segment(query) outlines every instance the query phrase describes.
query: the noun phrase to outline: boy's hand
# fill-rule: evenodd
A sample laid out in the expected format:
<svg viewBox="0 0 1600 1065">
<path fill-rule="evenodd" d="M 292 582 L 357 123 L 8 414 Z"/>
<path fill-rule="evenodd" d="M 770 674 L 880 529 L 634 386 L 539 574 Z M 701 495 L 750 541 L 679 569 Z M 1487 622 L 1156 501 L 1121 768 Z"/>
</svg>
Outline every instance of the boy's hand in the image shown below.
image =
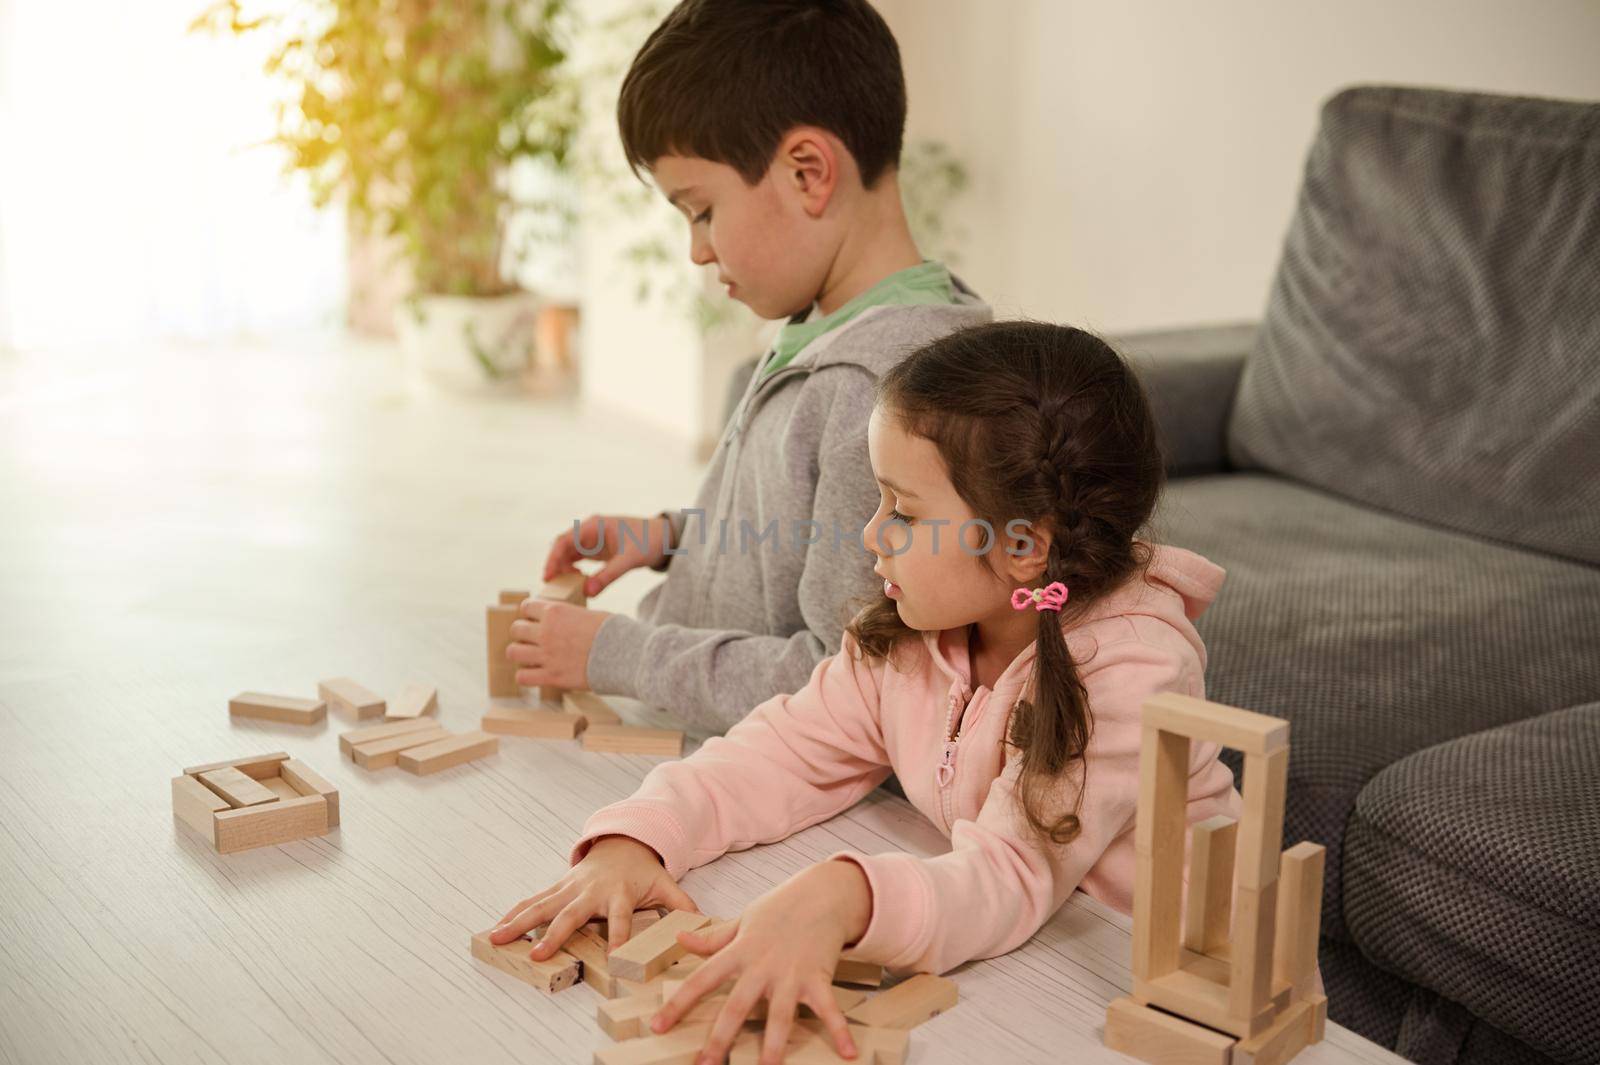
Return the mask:
<svg viewBox="0 0 1600 1065">
<path fill-rule="evenodd" d="M 652 1030 L 658 1034 L 669 1030 L 699 1000 L 731 980 L 735 982 L 727 1003 L 716 1017 L 699 1061 L 704 1065 L 722 1062 L 745 1020 L 760 998 L 769 1000 L 760 1060 L 764 1064 L 781 1062 L 799 1004 L 807 1005 L 823 1021 L 840 1056 L 854 1058 L 857 1052 L 830 986 L 844 946 L 863 935 L 871 916 L 871 891 L 863 871 L 852 861 L 832 860 L 810 867 L 756 900 L 737 919 L 715 925 L 699 933 L 679 933 L 679 942 L 696 954 L 713 956 L 693 973 L 652 1020 Z"/>
<path fill-rule="evenodd" d="M 506 944 L 543 925 L 550 925 L 544 936 L 529 953 L 536 960 L 547 960 L 573 933 L 595 916 L 608 919 L 607 938 L 609 950 L 627 941 L 631 932 L 631 917 L 636 909 L 655 907 L 698 912 L 698 907 L 666 872 L 654 851 L 640 842 L 624 836 L 605 836 L 594 843 L 587 854 L 554 886 L 513 906 L 489 936 L 494 944 Z"/>
<path fill-rule="evenodd" d="M 593 597 L 623 574 L 632 569 L 656 565 L 666 558 L 671 525 L 663 515 L 650 518 L 607 515 L 590 515 L 579 524 L 576 539 L 572 529 L 562 532 L 553 542 L 544 567 L 543 580 L 548 581 L 561 574 L 575 570 L 579 559 L 598 559 L 604 561 L 604 566 L 584 581 L 585 596 Z M 578 550 L 579 542 L 585 549 L 586 554 Z"/>
<path fill-rule="evenodd" d="M 506 658 L 520 667 L 514 675 L 521 687 L 554 686 L 569 690 L 588 690 L 587 661 L 598 630 L 610 613 L 562 603 L 532 598 L 523 601 L 519 609 L 520 616 L 511 626 L 512 643 L 507 646 Z"/>
</svg>

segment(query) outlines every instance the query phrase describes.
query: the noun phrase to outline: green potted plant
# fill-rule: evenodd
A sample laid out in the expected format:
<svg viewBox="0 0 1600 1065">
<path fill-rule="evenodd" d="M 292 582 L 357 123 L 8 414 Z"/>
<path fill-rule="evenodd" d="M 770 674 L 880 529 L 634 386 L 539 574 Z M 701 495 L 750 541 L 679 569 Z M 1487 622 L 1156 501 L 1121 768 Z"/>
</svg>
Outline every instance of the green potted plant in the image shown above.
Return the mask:
<svg viewBox="0 0 1600 1065">
<path fill-rule="evenodd" d="M 285 0 L 272 10 L 257 11 L 244 0 L 220 0 L 194 21 L 195 30 L 234 34 L 271 34 L 266 70 L 285 85 L 274 142 L 287 151 L 287 170 L 307 175 L 315 203 L 343 202 L 355 228 L 384 237 L 396 248 L 411 280 L 411 295 L 397 311 L 395 326 L 403 347 L 436 379 L 468 384 L 520 370 L 526 362 L 538 300 L 510 280 L 520 249 L 507 249 L 507 230 L 513 211 L 565 216 L 559 195 L 523 196 L 513 168 L 543 168 L 546 188 L 565 165 L 578 123 L 577 97 L 560 73 L 571 31 L 568 0 Z"/>
</svg>

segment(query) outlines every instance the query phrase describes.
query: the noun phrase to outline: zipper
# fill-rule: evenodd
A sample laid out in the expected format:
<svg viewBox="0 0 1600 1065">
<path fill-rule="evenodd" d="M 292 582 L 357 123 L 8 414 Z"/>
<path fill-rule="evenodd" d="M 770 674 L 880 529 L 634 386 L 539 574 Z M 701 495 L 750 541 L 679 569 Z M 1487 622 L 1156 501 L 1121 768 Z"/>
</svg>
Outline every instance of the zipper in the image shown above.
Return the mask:
<svg viewBox="0 0 1600 1065">
<path fill-rule="evenodd" d="M 940 801 L 940 810 L 946 833 L 950 830 L 952 819 L 951 801 L 952 785 L 955 777 L 956 761 L 961 730 L 957 723 L 957 711 L 964 707 L 960 695 L 953 691 L 948 698 L 946 727 L 944 733 L 945 739 L 941 759 L 936 769 L 935 775 Z"/>
</svg>

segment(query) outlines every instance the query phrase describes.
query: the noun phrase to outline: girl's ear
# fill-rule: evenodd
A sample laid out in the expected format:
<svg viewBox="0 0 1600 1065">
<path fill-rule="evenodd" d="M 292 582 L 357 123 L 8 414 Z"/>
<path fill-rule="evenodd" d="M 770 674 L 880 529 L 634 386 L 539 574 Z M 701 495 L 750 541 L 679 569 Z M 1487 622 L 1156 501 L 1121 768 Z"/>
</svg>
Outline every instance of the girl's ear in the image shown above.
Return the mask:
<svg viewBox="0 0 1600 1065">
<path fill-rule="evenodd" d="M 775 162 L 785 187 L 797 195 L 802 207 L 809 216 L 816 218 L 823 214 L 838 185 L 840 174 L 840 157 L 832 137 L 825 131 L 815 127 L 801 126 L 790 131 L 779 146 Z"/>
<path fill-rule="evenodd" d="M 998 534 L 1003 549 L 1004 571 L 1015 586 L 1029 585 L 1039 580 L 1046 568 L 1053 535 L 1047 523 L 1035 524 L 1022 521 L 1014 521 L 1007 524 Z"/>
</svg>

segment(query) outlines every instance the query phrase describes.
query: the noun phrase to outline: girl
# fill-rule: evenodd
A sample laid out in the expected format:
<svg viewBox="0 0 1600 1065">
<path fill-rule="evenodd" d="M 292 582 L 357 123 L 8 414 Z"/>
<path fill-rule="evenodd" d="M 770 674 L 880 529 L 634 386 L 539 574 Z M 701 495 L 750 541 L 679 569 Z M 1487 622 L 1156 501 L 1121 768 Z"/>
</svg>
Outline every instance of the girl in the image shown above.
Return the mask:
<svg viewBox="0 0 1600 1065">
<path fill-rule="evenodd" d="M 501 944 L 550 922 L 531 957 L 545 959 L 592 916 L 609 917 L 613 944 L 627 937 L 629 916 L 640 905 L 695 909 L 676 880 L 730 850 L 777 840 L 845 810 L 895 771 L 909 800 L 951 838 L 951 852 L 926 860 L 903 854 L 841 853 L 798 874 L 751 904 L 740 916 L 679 941 L 708 960 L 662 1008 L 651 1027 L 665 1032 L 701 997 L 731 980 L 733 990 L 710 1030 L 702 1060 L 719 1063 L 757 1001 L 769 999 L 761 1061 L 779 1062 L 799 1003 L 820 1016 L 842 1056 L 856 1053 L 828 986 L 842 950 L 902 970 L 938 972 L 1020 946 L 1079 888 L 1124 911 L 1131 911 L 1141 703 L 1160 690 L 1203 696 L 1204 647 L 1192 623 L 1219 591 L 1224 571 L 1195 554 L 1135 538 L 1151 518 L 1162 485 L 1163 462 L 1146 399 L 1131 369 L 1105 343 L 1080 329 L 1009 321 L 959 331 L 914 353 L 881 378 L 867 444 L 882 501 L 863 534 L 884 594 L 853 619 L 840 652 L 819 664 L 801 692 L 773 697 L 689 758 L 656 766 L 633 797 L 594 813 L 574 849 L 568 876 L 509 910 L 491 938 Z M 1240 812 L 1240 799 L 1214 745 L 1194 744 L 1188 791 L 1190 821 Z"/>
</svg>

